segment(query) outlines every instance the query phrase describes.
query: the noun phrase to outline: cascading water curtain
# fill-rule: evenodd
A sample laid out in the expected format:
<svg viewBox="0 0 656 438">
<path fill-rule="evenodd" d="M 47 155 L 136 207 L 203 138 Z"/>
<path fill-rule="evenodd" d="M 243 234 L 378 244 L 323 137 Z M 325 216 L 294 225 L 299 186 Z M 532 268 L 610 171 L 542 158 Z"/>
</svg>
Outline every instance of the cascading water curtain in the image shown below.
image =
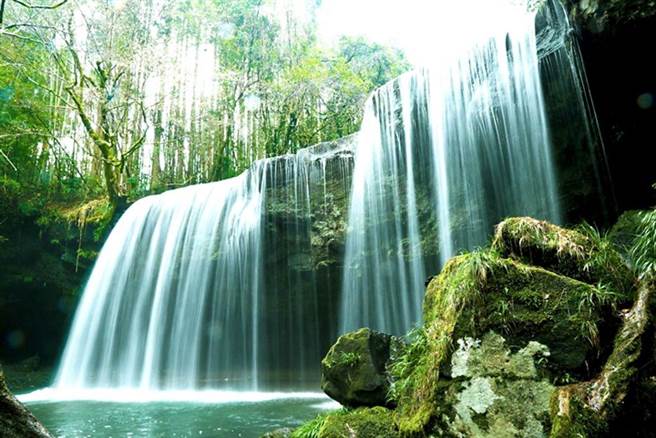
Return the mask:
<svg viewBox="0 0 656 438">
<path fill-rule="evenodd" d="M 301 389 L 318 379 L 317 365 L 337 330 L 334 319 L 322 318 L 323 313 L 337 314 L 337 299 L 332 300 L 330 286 L 339 275 L 328 264 L 339 250 L 332 248 L 333 222 L 339 223 L 337 203 L 346 204 L 352 169 L 351 143 L 342 141 L 303 150 L 297 154 L 259 161 L 240 177 L 209 184 L 186 187 L 139 200 L 126 211 L 112 231 L 100 253 L 78 307 L 55 383 L 56 391 L 76 397 L 105 397 L 109 390 L 143 394 L 155 391 Z"/>
<path fill-rule="evenodd" d="M 121 218 L 102 249 L 79 305 L 55 383 L 56 387 L 64 389 L 109 388 L 137 388 L 149 390 L 197 389 L 219 385 L 211 378 L 221 376 L 237 387 L 257 388 L 258 331 L 261 279 L 261 221 L 264 196 L 262 186 L 264 167 L 259 163 L 251 171 L 230 180 L 176 190 L 137 201 Z"/>
<path fill-rule="evenodd" d="M 535 26 L 535 13 L 526 6 L 503 1 L 471 1 L 445 2 L 445 16 L 459 24 L 458 35 L 443 35 L 437 40 L 434 60 L 428 68 L 406 75 L 375 92 L 367 104 L 356 151 L 345 260 L 340 329 L 343 333 L 364 326 L 396 335 L 404 334 L 421 320 L 421 308 L 426 272 L 433 273 L 458 251 L 484 245 L 494 224 L 507 215 L 528 215 L 558 223 L 561 217 L 541 80 Z"/>
</svg>

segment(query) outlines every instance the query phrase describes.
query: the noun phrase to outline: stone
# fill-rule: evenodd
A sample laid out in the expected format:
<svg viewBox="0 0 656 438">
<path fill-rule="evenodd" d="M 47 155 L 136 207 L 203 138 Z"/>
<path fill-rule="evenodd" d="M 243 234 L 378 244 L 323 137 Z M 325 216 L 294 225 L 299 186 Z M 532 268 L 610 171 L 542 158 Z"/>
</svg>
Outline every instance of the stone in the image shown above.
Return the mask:
<svg viewBox="0 0 656 438">
<path fill-rule="evenodd" d="M 52 436 L 38 420 L 13 396 L 7 387 L 4 379 L 4 375 L 0 369 L 0 436 L 5 437 L 38 438 L 52 438 Z"/>
<path fill-rule="evenodd" d="M 323 391 L 332 398 L 345 406 L 351 407 L 368 406 L 388 406 L 387 394 L 389 389 L 389 381 L 386 368 L 390 355 L 391 336 L 364 328 L 341 336 L 331 348 L 321 363 L 322 377 L 321 386 Z"/>
<path fill-rule="evenodd" d="M 503 337 L 491 331 L 478 340 L 467 338 L 458 340 L 459 347 L 452 357 L 452 368 L 458 370 L 453 379 L 444 381 L 439 390 L 438 421 L 430 431 L 439 436 L 497 437 L 536 437 L 545 436 L 550 427 L 549 418 L 550 399 L 555 387 L 539 372 L 542 362 L 550 357 L 548 347 L 532 341 L 515 353 L 511 352 Z"/>
<path fill-rule="evenodd" d="M 643 283 L 639 289 L 638 296 L 631 310 L 624 315 L 622 325 L 615 339 L 612 352 L 601 371 L 594 379 L 561 387 L 553 394 L 551 404 L 551 415 L 553 426 L 549 437 L 558 438 L 577 436 L 591 437 L 607 435 L 614 420 L 623 416 L 624 401 L 635 379 L 642 351 L 642 339 L 650 320 L 649 308 L 653 292 L 651 283 Z"/>
</svg>

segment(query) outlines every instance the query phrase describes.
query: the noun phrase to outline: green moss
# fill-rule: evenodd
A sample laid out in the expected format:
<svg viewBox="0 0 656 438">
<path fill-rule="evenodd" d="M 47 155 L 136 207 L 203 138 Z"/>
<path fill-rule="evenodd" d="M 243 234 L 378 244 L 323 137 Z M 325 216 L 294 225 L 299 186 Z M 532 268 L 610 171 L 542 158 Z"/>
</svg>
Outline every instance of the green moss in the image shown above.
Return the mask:
<svg viewBox="0 0 656 438">
<path fill-rule="evenodd" d="M 511 257 L 593 285 L 601 284 L 621 295 L 629 298 L 634 289 L 635 277 L 609 239 L 601 235 L 592 227 L 583 225 L 574 230 L 565 229 L 546 222 L 524 217 L 507 219 L 497 226 L 492 248 L 504 257 Z"/>
<path fill-rule="evenodd" d="M 581 436 L 586 437 L 601 436 L 607 433 L 612 421 L 622 415 L 623 402 L 628 393 L 637 371 L 637 362 L 640 356 L 642 347 L 642 338 L 649 320 L 649 308 L 652 291 L 648 285 L 643 284 L 639 290 L 638 297 L 632 308 L 624 317 L 624 322 L 616 337 L 611 354 L 600 373 L 592 380 L 560 388 L 551 400 L 551 414 L 553 425 L 551 436 L 560 438 Z"/>
<path fill-rule="evenodd" d="M 311 421 L 294 430 L 291 435 L 292 438 L 340 438 L 354 436 L 360 438 L 384 438 L 398 436 L 398 430 L 396 426 L 394 412 L 382 407 L 375 407 L 371 408 L 360 408 L 352 410 L 344 409 L 320 415 Z"/>
<path fill-rule="evenodd" d="M 618 219 L 617 222 L 613 225 L 608 234 L 608 239 L 624 254 L 628 253 L 636 237 L 640 234 L 641 210 L 632 210 L 624 212 Z"/>
<path fill-rule="evenodd" d="M 319 431 L 318 438 L 340 438 L 353 436 L 360 438 L 391 438 L 399 435 L 394 419 L 394 413 L 386 408 L 380 407 L 362 408 L 336 415 L 330 415 L 325 418 Z"/>
<path fill-rule="evenodd" d="M 552 415 L 552 427 L 549 436 L 552 438 L 584 438 L 598 436 L 603 436 L 607 431 L 606 426 L 598 414 L 591 410 L 585 401 L 584 388 L 583 384 L 579 384 L 561 388 L 553 394 L 551 401 L 550 408 Z"/>
<path fill-rule="evenodd" d="M 292 438 L 320 438 L 320 431 L 324 424 L 328 416 L 332 415 L 336 416 L 342 414 L 342 411 L 335 411 L 337 412 L 318 415 L 317 417 L 301 426 L 293 431 L 291 435 Z"/>
<path fill-rule="evenodd" d="M 432 280 L 428 287 L 424 303 L 424 315 L 425 325 L 423 331 L 418 331 L 418 336 L 393 368 L 395 380 L 393 394 L 398 404 L 400 431 L 405 434 L 421 434 L 434 416 L 437 408 L 435 396 L 438 387 L 440 365 L 447 357 L 451 342 L 451 336 L 463 308 L 477 300 L 479 287 L 484 280 L 487 272 L 485 266 L 494 256 L 480 251 L 469 255 L 454 258 L 449 261 L 439 276 Z"/>
</svg>

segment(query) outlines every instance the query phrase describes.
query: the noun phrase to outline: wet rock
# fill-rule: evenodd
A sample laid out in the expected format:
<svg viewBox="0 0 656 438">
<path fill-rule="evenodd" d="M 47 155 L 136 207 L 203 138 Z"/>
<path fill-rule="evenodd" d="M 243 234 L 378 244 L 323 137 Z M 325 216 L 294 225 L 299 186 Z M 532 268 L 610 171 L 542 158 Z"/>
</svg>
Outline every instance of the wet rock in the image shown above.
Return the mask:
<svg viewBox="0 0 656 438">
<path fill-rule="evenodd" d="M 349 407 L 368 406 L 384 406 L 388 404 L 387 395 L 389 388 L 389 381 L 386 368 L 390 355 L 391 336 L 365 328 L 341 336 L 331 348 L 321 363 L 322 377 L 321 387 L 327 395 L 344 405 Z"/>
<path fill-rule="evenodd" d="M 581 27 L 585 30 L 594 33 L 600 33 L 606 31 L 611 31 L 615 26 L 629 24 L 647 18 L 652 17 L 656 15 L 656 1 L 652 0 L 566 0 L 569 11 L 570 17 Z"/>
<path fill-rule="evenodd" d="M 5 437 L 44 438 L 53 438 L 41 423 L 11 394 L 5 383 L 4 376 L 0 369 L 0 436 Z"/>
<path fill-rule="evenodd" d="M 654 283 L 651 276 L 639 279 L 637 291 L 623 296 L 614 290 L 623 284 L 626 265 L 606 239 L 525 218 L 506 221 L 498 232 L 493 249 L 477 251 L 455 257 L 429 282 L 424 302 L 424 326 L 410 333 L 407 345 L 382 355 L 385 368 L 372 366 L 361 358 L 371 355 L 372 332 L 366 329 L 343 336 L 324 360 L 327 371 L 332 372 L 330 384 L 338 385 L 342 400 L 352 396 L 349 392 L 367 382 L 378 382 L 377 391 L 387 386 L 390 410 L 345 410 L 323 416 L 299 429 L 320 436 L 557 437 L 623 436 L 631 430 L 632 436 L 654 436 L 641 423 L 654 424 L 653 393 L 656 380 L 653 363 L 656 330 L 649 312 Z M 359 423 L 355 413 L 378 412 Z M 629 296 L 634 296 L 631 309 L 619 310 Z M 374 435 L 360 435 L 365 429 Z"/>
</svg>

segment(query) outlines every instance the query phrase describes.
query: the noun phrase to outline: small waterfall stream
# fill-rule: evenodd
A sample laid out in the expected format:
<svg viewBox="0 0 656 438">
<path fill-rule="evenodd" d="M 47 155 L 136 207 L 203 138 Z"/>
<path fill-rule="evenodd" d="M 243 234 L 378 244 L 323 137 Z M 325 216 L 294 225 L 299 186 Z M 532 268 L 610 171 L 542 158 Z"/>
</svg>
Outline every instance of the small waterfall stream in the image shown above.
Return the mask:
<svg viewBox="0 0 656 438">
<path fill-rule="evenodd" d="M 436 64 L 404 75 L 373 93 L 367 104 L 361 130 L 355 137 L 303 150 L 299 153 L 254 163 L 250 170 L 233 179 L 175 190 L 136 201 L 121 218 L 102 249 L 78 308 L 55 383 L 55 391 L 110 389 L 138 391 L 259 390 L 298 388 L 317 381 L 319 361 L 338 333 L 366 326 L 394 334 L 403 334 L 420 321 L 424 283 L 452 254 L 485 244 L 494 224 L 507 215 L 529 215 L 559 223 L 564 216 L 549 127 L 565 119 L 584 130 L 561 130 L 557 140 L 579 152 L 580 163 L 601 162 L 595 155 L 595 130 L 576 51 L 562 6 L 555 0 L 544 3 L 538 15 L 513 3 L 481 1 L 477 3 L 503 9 L 489 25 L 461 22 L 465 32 L 471 29 L 470 39 L 458 40 L 458 51 L 436 51 Z"/>
</svg>

